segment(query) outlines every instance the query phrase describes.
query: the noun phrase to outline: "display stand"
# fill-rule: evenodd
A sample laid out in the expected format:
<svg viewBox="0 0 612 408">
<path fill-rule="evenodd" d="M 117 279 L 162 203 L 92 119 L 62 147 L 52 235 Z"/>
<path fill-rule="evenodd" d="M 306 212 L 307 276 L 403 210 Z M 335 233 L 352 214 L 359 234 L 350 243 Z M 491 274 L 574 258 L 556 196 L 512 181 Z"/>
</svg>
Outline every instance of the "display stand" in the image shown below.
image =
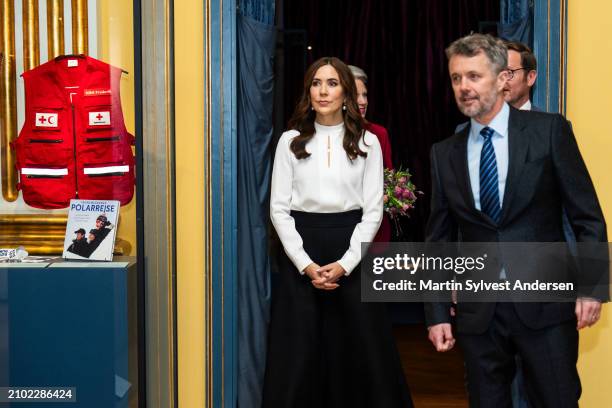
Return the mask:
<svg viewBox="0 0 612 408">
<path fill-rule="evenodd" d="M 137 270 L 135 257 L 115 257 L 114 262 L 66 262 L 61 259 L 45 264 L 0 264 L 0 387 L 74 387 L 76 391 L 76 403 L 45 403 L 44 406 L 97 407 L 138 407 L 138 373 Z M 41 407 L 41 402 L 21 402 L 2 406 Z"/>
</svg>

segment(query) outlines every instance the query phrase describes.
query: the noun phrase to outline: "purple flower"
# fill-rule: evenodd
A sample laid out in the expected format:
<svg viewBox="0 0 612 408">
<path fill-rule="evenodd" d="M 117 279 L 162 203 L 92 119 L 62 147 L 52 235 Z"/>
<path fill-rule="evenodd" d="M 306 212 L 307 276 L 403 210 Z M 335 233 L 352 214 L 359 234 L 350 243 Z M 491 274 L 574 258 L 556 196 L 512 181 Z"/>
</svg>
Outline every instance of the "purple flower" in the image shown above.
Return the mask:
<svg viewBox="0 0 612 408">
<path fill-rule="evenodd" d="M 416 200 L 416 195 L 411 191 L 409 191 L 409 194 L 407 198 L 411 200 Z"/>
<path fill-rule="evenodd" d="M 404 189 L 402 194 L 402 198 L 407 199 L 409 199 L 412 194 L 413 196 L 412 192 L 406 189 Z"/>
<path fill-rule="evenodd" d="M 394 190 L 395 196 L 399 198 L 402 196 L 403 190 L 401 187 L 397 186 L 396 186 Z"/>
<path fill-rule="evenodd" d="M 408 204 L 404 204 L 402 207 L 402 211 L 405 212 L 406 212 L 412 207 Z"/>
</svg>

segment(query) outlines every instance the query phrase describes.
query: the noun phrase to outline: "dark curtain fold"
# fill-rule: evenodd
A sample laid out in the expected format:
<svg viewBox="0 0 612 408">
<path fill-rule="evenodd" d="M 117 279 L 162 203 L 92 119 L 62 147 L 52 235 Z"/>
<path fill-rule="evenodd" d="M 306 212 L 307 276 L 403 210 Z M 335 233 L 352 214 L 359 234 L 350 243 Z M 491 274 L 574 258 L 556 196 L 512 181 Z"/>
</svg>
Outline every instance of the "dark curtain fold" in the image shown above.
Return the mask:
<svg viewBox="0 0 612 408">
<path fill-rule="evenodd" d="M 498 32 L 500 37 L 509 40 L 519 41 L 533 48 L 533 0 L 500 0 L 500 18 L 498 26 Z"/>
<path fill-rule="evenodd" d="M 273 87 L 274 83 L 273 64 L 276 31 L 273 25 L 260 22 L 239 12 L 237 17 L 238 73 L 237 109 L 238 115 L 237 134 L 238 152 L 237 197 L 238 245 L 237 251 L 238 351 L 238 376 L 237 401 L 240 408 L 260 408 L 266 357 L 267 328 L 269 317 L 270 285 L 270 264 L 268 255 L 269 189 L 271 170 L 270 145 L 273 133 Z M 250 8 L 250 12 L 256 12 L 256 18 L 269 21 L 260 10 L 270 10 L 261 0 L 250 4 L 259 3 L 263 8 Z M 271 3 L 273 12 L 273 1 L 265 0 L 267 5 Z"/>
<path fill-rule="evenodd" d="M 419 1 L 397 0 L 313 0 L 305 1 L 284 1 L 284 26 L 286 30 L 305 30 L 307 44 L 313 48 L 308 52 L 305 48 L 306 60 L 296 58 L 295 44 L 285 43 L 285 107 L 276 107 L 284 112 L 286 124 L 301 90 L 305 65 L 322 56 L 338 56 L 345 62 L 362 67 L 369 76 L 368 92 L 369 104 L 367 118 L 386 127 L 390 135 L 395 166 L 409 167 L 418 188 L 426 193 L 409 219 L 404 222 L 403 228 L 405 240 L 421 240 L 429 209 L 430 174 L 429 167 L 429 152 L 432 144 L 451 135 L 457 124 L 466 120 L 457 110 L 448 76 L 447 63 L 444 50 L 453 40 L 477 30 L 481 21 L 499 21 L 500 1 L 482 0 L 435 0 Z"/>
</svg>

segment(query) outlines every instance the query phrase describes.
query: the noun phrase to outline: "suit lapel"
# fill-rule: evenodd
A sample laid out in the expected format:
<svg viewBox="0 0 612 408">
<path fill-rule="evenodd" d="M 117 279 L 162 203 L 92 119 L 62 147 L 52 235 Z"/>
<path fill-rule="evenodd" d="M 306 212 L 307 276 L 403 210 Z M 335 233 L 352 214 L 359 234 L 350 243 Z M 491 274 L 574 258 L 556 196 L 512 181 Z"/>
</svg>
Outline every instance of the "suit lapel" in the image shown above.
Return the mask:
<svg viewBox="0 0 612 408">
<path fill-rule="evenodd" d="M 470 180 L 467 158 L 467 145 L 470 128 L 469 124 L 459 132 L 459 137 L 454 146 L 454 151 L 450 158 L 454 173 L 458 182 L 461 193 L 469 208 L 476 212 Z"/>
<path fill-rule="evenodd" d="M 505 189 L 500 224 L 502 224 L 508 216 L 511 210 L 513 199 L 519 189 L 521 176 L 524 166 L 526 155 L 528 151 L 529 139 L 524 131 L 525 125 L 521 120 L 519 111 L 511 107 L 510 110 L 508 128 L 508 173 L 505 185 Z"/>
</svg>

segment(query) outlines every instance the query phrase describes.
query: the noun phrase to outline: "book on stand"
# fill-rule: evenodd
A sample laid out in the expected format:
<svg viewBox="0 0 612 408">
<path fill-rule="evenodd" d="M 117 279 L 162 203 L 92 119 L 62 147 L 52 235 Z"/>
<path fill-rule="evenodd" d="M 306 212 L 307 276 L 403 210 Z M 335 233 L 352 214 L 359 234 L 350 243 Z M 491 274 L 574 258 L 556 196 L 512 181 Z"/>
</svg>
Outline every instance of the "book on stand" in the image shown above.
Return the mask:
<svg viewBox="0 0 612 408">
<path fill-rule="evenodd" d="M 70 203 L 64 245 L 63 258 L 81 260 L 112 261 L 114 245 L 116 236 L 117 224 L 119 217 L 120 202 L 112 200 L 79 200 L 73 199 Z"/>
</svg>

